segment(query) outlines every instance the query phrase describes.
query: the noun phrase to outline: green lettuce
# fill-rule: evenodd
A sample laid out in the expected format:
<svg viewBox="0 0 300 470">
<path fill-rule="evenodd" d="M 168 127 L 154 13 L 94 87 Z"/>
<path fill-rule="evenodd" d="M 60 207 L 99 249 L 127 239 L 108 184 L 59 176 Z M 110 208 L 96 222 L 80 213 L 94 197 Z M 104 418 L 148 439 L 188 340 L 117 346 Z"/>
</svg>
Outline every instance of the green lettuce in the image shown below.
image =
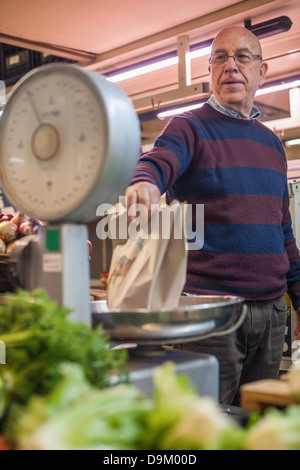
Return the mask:
<svg viewBox="0 0 300 470">
<path fill-rule="evenodd" d="M 280 410 L 273 408 L 268 409 L 258 422 L 248 431 L 245 443 L 246 450 L 300 450 L 300 407 L 296 405 L 287 407 L 285 410 Z"/>
<path fill-rule="evenodd" d="M 14 444 L 18 450 L 101 450 L 108 449 L 115 450 L 122 449 L 126 450 L 137 449 L 145 416 L 152 407 L 151 401 L 144 396 L 139 390 L 128 384 L 119 384 L 102 390 L 92 386 L 87 380 L 81 366 L 73 363 L 65 363 L 60 366 L 61 379 L 47 396 L 33 396 L 19 415 L 18 419 L 10 421 L 9 428 L 9 435 L 13 437 Z"/>
</svg>

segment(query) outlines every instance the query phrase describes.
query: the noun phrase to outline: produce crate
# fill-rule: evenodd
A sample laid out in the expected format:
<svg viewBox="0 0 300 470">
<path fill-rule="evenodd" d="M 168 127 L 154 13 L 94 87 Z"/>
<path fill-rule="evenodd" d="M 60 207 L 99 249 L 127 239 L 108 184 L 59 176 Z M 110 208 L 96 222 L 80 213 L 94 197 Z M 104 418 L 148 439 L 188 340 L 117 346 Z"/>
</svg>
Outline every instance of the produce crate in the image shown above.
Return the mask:
<svg viewBox="0 0 300 470">
<path fill-rule="evenodd" d="M 64 58 L 53 55 L 40 52 L 19 47 L 0 43 L 0 79 L 5 83 L 6 87 L 14 85 L 20 78 L 34 68 L 45 64 L 64 61 L 62 62 L 74 63 L 74 60 Z"/>
<path fill-rule="evenodd" d="M 10 45 L 0 44 L 0 79 L 5 82 L 6 86 L 12 85 L 21 78 L 24 74 L 28 72 L 35 67 L 35 53 L 27 49 L 22 48 Z"/>
<path fill-rule="evenodd" d="M 241 391 L 241 405 L 244 410 L 255 412 L 262 412 L 267 408 L 271 406 L 280 407 L 285 407 L 296 403 L 290 391 L 289 383 L 283 378 L 280 380 L 269 379 L 258 381 L 241 386 L 240 393 Z"/>
</svg>

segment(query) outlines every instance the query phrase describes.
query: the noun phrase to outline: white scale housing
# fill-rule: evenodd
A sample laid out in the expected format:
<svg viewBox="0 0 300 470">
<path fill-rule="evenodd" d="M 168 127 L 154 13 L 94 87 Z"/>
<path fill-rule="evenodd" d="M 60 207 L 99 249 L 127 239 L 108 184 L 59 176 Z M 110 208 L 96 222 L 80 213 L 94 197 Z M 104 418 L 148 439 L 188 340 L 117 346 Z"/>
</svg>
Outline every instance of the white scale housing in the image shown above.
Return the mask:
<svg viewBox="0 0 300 470">
<path fill-rule="evenodd" d="M 132 103 L 123 90 L 102 76 L 79 67 L 67 64 L 52 64 L 36 68 L 22 78 L 11 92 L 1 118 L 0 133 L 0 177 L 3 191 L 14 207 L 30 216 L 47 222 L 46 226 L 40 229 L 37 240 L 32 241 L 28 256 L 30 265 L 29 288 L 43 287 L 53 299 L 72 308 L 71 318 L 90 323 L 89 292 L 89 268 L 87 240 L 88 236 L 86 223 L 96 218 L 96 210 L 99 205 L 105 203 L 115 204 L 123 193 L 133 175 L 140 149 L 140 124 Z"/>
</svg>

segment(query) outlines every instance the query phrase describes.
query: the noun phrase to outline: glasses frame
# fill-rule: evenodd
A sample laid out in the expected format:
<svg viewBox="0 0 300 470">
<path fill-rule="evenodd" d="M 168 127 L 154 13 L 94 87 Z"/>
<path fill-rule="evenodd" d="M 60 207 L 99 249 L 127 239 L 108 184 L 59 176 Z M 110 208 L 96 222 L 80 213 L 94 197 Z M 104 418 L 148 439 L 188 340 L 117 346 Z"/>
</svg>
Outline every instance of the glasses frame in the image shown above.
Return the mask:
<svg viewBox="0 0 300 470">
<path fill-rule="evenodd" d="M 211 54 L 211 55 L 209 58 L 209 63 L 213 65 L 221 66 L 226 64 L 227 63 L 229 58 L 232 57 L 237 65 L 250 65 L 254 60 L 258 59 L 262 60 L 262 56 L 260 55 L 253 54 L 251 51 L 247 51 L 246 53 L 251 55 L 252 57 L 249 63 L 241 63 L 237 60 L 236 55 L 238 53 L 231 55 L 229 55 L 225 52 L 215 54 Z M 225 63 L 217 64 L 213 62 L 213 57 L 219 54 L 225 54 L 223 55 L 228 57 L 227 58 L 224 62 Z"/>
</svg>

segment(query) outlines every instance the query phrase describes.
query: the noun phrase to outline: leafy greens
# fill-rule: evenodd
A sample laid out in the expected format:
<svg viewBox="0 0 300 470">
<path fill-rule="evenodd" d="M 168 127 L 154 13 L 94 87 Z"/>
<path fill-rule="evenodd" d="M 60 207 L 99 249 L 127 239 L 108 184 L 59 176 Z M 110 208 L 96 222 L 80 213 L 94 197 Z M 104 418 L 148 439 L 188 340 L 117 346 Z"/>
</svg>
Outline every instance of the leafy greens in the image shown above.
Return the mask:
<svg viewBox="0 0 300 470">
<path fill-rule="evenodd" d="M 64 306 L 59 308 L 56 302 L 49 299 L 45 291 L 39 288 L 32 293 L 20 290 L 13 294 L 6 294 L 4 303 L 0 305 L 0 339 L 5 343 L 6 351 L 6 364 L 0 366 L 0 419 L 3 425 L 4 415 L 10 411 L 10 405 L 25 405 L 30 397 L 35 394 L 44 395 L 50 392 L 60 379 L 60 364 L 67 361 L 81 365 L 88 381 L 99 388 L 106 388 L 110 383 L 109 372 L 117 370 L 125 373 L 127 355 L 125 349 L 115 350 L 110 348 L 109 340 L 103 334 L 101 327 L 94 329 L 83 323 L 76 323 L 67 318 L 71 310 Z"/>
</svg>

